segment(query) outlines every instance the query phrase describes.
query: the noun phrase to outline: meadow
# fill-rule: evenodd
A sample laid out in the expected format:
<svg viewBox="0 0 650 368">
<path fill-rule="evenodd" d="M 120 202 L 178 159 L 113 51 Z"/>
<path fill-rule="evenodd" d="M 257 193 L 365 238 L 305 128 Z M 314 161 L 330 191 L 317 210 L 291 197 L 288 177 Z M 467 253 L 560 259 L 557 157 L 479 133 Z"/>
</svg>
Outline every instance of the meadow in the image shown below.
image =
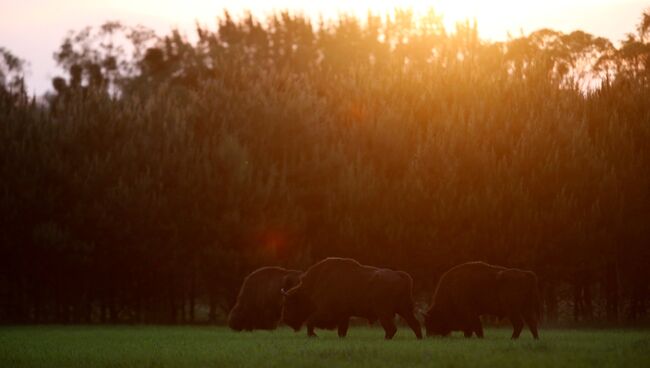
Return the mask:
<svg viewBox="0 0 650 368">
<path fill-rule="evenodd" d="M 236 333 L 222 327 L 185 327 L 77 326 L 73 327 L 51 326 L 5 327 L 0 330 L 0 366 L 5 367 L 219 367 L 471 367 L 479 366 L 500 367 L 612 367 L 650 367 L 650 330 L 635 329 L 631 330 L 565 329 L 543 330 L 540 341 L 534 341 L 527 330 L 517 342 L 509 339 L 510 329 L 488 329 L 484 340 L 466 339 L 458 333 L 449 338 L 430 338 L 417 341 L 408 330 L 401 328 L 393 341 L 384 341 L 382 329 L 366 327 L 353 327 L 346 339 L 339 339 L 334 331 L 320 331 L 317 339 L 308 339 L 303 331 L 296 333 L 286 328 L 271 332 Z"/>
</svg>

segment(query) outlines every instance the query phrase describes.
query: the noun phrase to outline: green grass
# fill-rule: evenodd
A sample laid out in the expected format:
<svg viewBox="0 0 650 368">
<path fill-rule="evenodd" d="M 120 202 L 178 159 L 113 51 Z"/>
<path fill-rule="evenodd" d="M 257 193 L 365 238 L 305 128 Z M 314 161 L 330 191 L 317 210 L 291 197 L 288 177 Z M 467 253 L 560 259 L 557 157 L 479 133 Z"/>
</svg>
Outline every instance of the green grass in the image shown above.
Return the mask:
<svg viewBox="0 0 650 368">
<path fill-rule="evenodd" d="M 488 329 L 484 340 L 465 339 L 458 334 L 446 339 L 432 338 L 417 341 L 409 330 L 401 328 L 393 341 L 383 341 L 383 330 L 374 328 L 352 327 L 347 338 L 339 339 L 334 332 L 320 331 L 318 339 L 308 339 L 303 331 L 295 333 L 285 328 L 272 332 L 234 333 L 224 328 L 202 327 L 10 327 L 0 328 L 0 367 L 284 367 L 471 367 L 475 366 L 504 367 L 568 367 L 607 366 L 650 367 L 650 330 L 542 330 L 541 340 L 535 342 L 526 330 L 520 341 L 510 341 L 508 329 Z"/>
</svg>

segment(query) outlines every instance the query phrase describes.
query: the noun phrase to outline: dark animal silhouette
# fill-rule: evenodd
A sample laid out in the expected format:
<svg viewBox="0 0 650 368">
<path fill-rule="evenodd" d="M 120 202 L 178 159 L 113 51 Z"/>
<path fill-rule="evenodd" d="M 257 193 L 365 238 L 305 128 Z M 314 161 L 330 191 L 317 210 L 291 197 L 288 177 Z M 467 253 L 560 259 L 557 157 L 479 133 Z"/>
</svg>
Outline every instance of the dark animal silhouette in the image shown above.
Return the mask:
<svg viewBox="0 0 650 368">
<path fill-rule="evenodd" d="M 463 331 L 466 337 L 471 337 L 474 332 L 478 338 L 483 338 L 483 329 L 479 316 L 484 315 L 490 315 L 500 318 L 509 317 L 514 329 L 512 339 L 519 337 L 525 321 L 536 340 L 538 336 L 539 299 L 536 274 L 530 271 L 512 269 L 491 265 L 481 262 L 471 262 L 456 266 L 442 275 L 439 281 L 429 309 L 425 316 L 425 325 L 428 336 L 435 335 L 447 336 L 453 331 Z"/>
<path fill-rule="evenodd" d="M 271 330 L 276 329 L 281 316 L 283 297 L 281 289 L 293 287 L 298 284 L 301 271 L 289 270 L 279 267 L 264 267 L 253 272 L 246 277 L 242 285 L 235 305 L 230 312 L 228 322 L 230 328 L 236 331 L 251 331 L 256 329 Z"/>
<path fill-rule="evenodd" d="M 314 328 L 333 329 L 338 328 L 338 336 L 346 337 L 350 317 L 358 317 L 365 318 L 372 322 L 379 320 L 385 331 L 385 339 L 391 339 L 397 331 L 394 319 L 396 313 L 405 320 L 418 338 L 422 337 L 420 324 L 414 315 L 414 303 L 412 297 L 412 280 L 408 273 L 362 265 L 353 259 L 341 258 L 327 258 L 312 266 L 300 277 L 301 281 L 297 286 L 285 292 L 285 301 L 283 309 L 283 322 L 298 331 L 305 322 L 307 324 L 308 336 L 316 336 Z"/>
</svg>

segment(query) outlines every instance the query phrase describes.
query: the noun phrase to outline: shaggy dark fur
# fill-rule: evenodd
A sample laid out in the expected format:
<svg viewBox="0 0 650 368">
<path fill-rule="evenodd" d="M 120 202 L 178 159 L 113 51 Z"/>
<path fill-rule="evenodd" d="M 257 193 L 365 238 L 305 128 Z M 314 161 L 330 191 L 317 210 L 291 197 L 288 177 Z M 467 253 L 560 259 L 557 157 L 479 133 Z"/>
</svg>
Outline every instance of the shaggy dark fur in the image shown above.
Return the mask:
<svg viewBox="0 0 650 368">
<path fill-rule="evenodd" d="M 293 287 L 298 284 L 301 271 L 289 270 L 279 267 L 264 267 L 253 272 L 245 278 L 241 288 L 235 305 L 230 312 L 228 322 L 230 328 L 236 331 L 246 330 L 251 331 L 255 329 L 272 330 L 276 328 L 281 316 L 283 296 L 280 290 Z"/>
<path fill-rule="evenodd" d="M 314 328 L 337 329 L 340 337 L 346 336 L 350 317 L 358 317 L 365 318 L 372 322 L 378 319 L 385 330 L 385 339 L 391 339 L 395 334 L 397 329 L 393 319 L 396 313 L 405 320 L 418 338 L 422 337 L 420 325 L 414 315 L 414 303 L 412 297 L 412 280 L 408 273 L 362 265 L 353 259 L 339 258 L 327 258 L 309 268 L 301 277 L 301 283 L 285 293 L 285 301 L 283 309 L 283 321 L 297 331 L 306 322 L 309 336 L 315 336 Z"/>
<path fill-rule="evenodd" d="M 444 274 L 439 281 L 429 309 L 425 317 L 425 325 L 428 335 L 448 335 L 453 331 L 463 331 L 466 337 L 471 337 L 474 332 L 479 338 L 483 338 L 483 329 L 479 316 L 484 315 L 489 315 L 501 318 L 506 317 L 510 319 L 514 329 L 512 339 L 518 338 L 525 322 L 528 326 L 534 338 L 538 338 L 539 299 L 536 274 L 530 271 L 515 269 L 509 269 L 480 262 L 471 262 L 456 266 Z"/>
</svg>

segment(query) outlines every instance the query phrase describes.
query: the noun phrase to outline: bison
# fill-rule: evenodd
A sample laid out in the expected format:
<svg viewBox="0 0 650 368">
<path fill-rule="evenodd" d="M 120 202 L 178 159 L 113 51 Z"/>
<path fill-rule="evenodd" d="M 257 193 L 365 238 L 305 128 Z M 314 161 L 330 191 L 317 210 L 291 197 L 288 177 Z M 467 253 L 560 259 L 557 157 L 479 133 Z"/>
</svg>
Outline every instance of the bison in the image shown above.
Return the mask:
<svg viewBox="0 0 650 368">
<path fill-rule="evenodd" d="M 290 288 L 298 284 L 301 271 L 289 270 L 279 267 L 263 267 L 253 272 L 245 278 L 237 298 L 237 302 L 229 314 L 228 323 L 229 327 L 236 331 L 251 331 L 255 329 L 272 330 L 276 328 L 281 316 L 283 297 L 280 291 L 284 288 Z"/>
<path fill-rule="evenodd" d="M 483 329 L 479 316 L 484 315 L 495 316 L 499 318 L 508 317 L 514 328 L 512 339 L 519 337 L 525 321 L 535 339 L 538 339 L 538 332 L 539 300 L 536 274 L 530 271 L 506 268 L 487 264 L 483 262 L 471 262 L 456 266 L 442 275 L 439 281 L 430 307 L 425 316 L 425 326 L 428 336 L 435 335 L 447 336 L 453 331 L 463 331 L 466 337 L 471 337 L 474 332 L 478 338 L 483 338 Z"/>
<path fill-rule="evenodd" d="M 394 320 L 395 313 L 400 315 L 408 324 L 418 338 L 422 338 L 421 327 L 414 315 L 414 304 L 412 296 L 412 280 L 408 273 L 363 265 L 352 259 L 342 258 L 326 258 L 309 268 L 300 278 L 300 284 L 287 291 L 282 290 L 285 297 L 282 315 L 283 322 L 297 331 L 306 323 L 308 336 L 313 337 L 315 328 L 332 329 L 338 328 L 338 336 L 346 337 L 350 317 L 358 317 L 365 318 L 372 322 L 379 320 L 385 331 L 385 339 L 391 339 L 397 330 Z"/>
</svg>

